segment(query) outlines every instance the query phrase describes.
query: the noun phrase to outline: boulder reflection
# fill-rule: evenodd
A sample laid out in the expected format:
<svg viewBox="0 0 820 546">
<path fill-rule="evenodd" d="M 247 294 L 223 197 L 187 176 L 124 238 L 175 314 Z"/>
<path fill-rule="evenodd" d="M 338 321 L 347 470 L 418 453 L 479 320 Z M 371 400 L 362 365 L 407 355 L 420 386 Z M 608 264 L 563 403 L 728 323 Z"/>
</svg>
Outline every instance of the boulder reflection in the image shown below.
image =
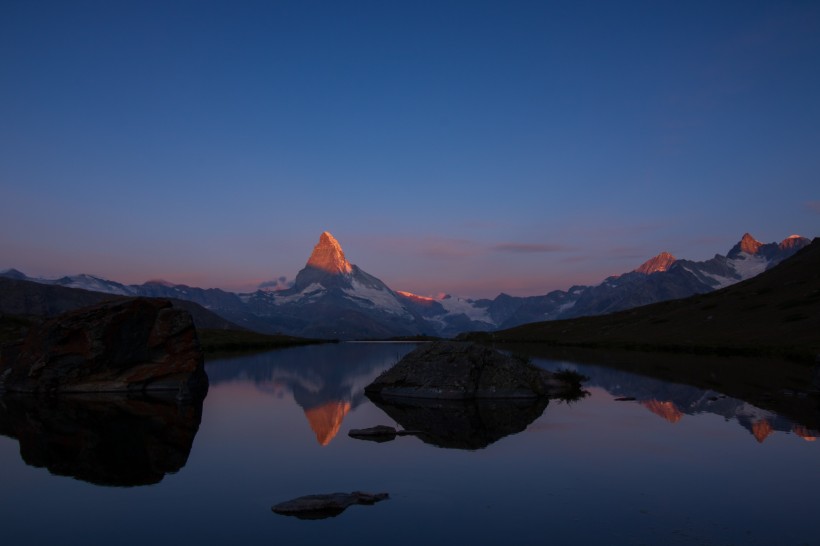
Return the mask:
<svg viewBox="0 0 820 546">
<path fill-rule="evenodd" d="M 20 445 L 20 454 L 27 465 L 49 469 L 52 474 L 73 477 L 93 484 L 111 486 L 135 486 L 159 483 L 166 474 L 179 471 L 186 463 L 202 417 L 202 398 L 191 401 L 179 402 L 172 396 L 168 398 L 153 397 L 139 398 L 109 394 L 84 394 L 55 397 L 41 397 L 26 395 L 6 395 L 0 399 L 0 434 L 17 439 Z"/>
<path fill-rule="evenodd" d="M 370 399 L 390 417 L 406 430 L 411 431 L 426 443 L 445 448 L 472 450 L 482 449 L 504 437 L 524 431 L 528 425 L 541 416 L 549 403 L 549 398 L 498 400 L 487 399 L 475 400 L 450 400 L 407 398 L 379 398 L 374 396 Z"/>
</svg>

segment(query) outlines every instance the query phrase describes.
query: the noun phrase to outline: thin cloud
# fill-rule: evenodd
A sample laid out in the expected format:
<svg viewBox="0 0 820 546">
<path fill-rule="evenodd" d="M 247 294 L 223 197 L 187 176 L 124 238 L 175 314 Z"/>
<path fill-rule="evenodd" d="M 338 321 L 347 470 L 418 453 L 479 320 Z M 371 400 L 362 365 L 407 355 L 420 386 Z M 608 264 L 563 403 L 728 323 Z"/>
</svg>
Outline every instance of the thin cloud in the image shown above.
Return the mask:
<svg viewBox="0 0 820 546">
<path fill-rule="evenodd" d="M 258 288 L 262 290 L 278 291 L 287 289 L 293 286 L 294 281 L 289 281 L 286 276 L 281 276 L 273 280 L 265 281 L 259 284 Z"/>
<path fill-rule="evenodd" d="M 808 211 L 813 213 L 816 214 L 820 214 L 820 201 L 809 201 L 805 203 L 805 207 Z"/>
<path fill-rule="evenodd" d="M 574 248 L 558 244 L 539 244 L 517 243 L 501 243 L 491 247 L 491 250 L 495 252 L 510 253 L 547 253 L 573 251 Z"/>
</svg>

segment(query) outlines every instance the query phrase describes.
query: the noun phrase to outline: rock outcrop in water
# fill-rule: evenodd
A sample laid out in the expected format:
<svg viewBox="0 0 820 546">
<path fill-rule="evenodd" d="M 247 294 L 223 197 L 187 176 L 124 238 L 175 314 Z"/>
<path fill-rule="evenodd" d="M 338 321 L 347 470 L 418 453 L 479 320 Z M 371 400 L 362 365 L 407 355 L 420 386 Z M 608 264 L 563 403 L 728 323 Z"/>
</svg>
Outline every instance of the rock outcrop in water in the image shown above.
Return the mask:
<svg viewBox="0 0 820 546">
<path fill-rule="evenodd" d="M 183 396 L 207 390 L 207 377 L 204 370 L 203 358 L 191 316 L 188 312 L 176 309 L 166 300 L 136 298 L 108 302 L 64 314 L 31 329 L 22 342 L 4 347 L 0 355 L 0 391 L 35 393 L 177 391 Z"/>
<path fill-rule="evenodd" d="M 305 496 L 274 505 L 272 511 L 279 514 L 294 516 L 301 519 L 321 519 L 337 516 L 350 506 L 357 504 L 370 505 L 389 498 L 388 493 L 378 493 L 374 494 L 357 491 L 350 493 L 339 493 L 312 495 Z"/>
<path fill-rule="evenodd" d="M 469 343 L 437 342 L 421 346 L 407 355 L 397 364 L 383 373 L 364 389 L 368 396 L 446 399 L 497 399 L 534 398 L 566 395 L 571 389 L 570 385 L 558 379 L 551 373 L 521 360 L 486 347 Z"/>
</svg>

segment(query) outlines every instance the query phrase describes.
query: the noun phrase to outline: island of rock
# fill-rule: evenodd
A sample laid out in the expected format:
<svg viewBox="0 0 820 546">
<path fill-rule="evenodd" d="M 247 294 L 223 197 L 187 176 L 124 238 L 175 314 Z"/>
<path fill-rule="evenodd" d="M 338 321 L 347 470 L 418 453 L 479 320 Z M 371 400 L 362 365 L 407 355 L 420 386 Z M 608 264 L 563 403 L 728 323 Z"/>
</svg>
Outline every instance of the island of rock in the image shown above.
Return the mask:
<svg viewBox="0 0 820 546">
<path fill-rule="evenodd" d="M 423 345 L 407 355 L 394 366 L 383 373 L 365 388 L 365 393 L 372 396 L 383 397 L 432 398 L 439 399 L 532 398 L 565 396 L 578 387 L 557 378 L 554 374 L 514 357 L 480 345 L 456 342 L 437 342 Z"/>
</svg>

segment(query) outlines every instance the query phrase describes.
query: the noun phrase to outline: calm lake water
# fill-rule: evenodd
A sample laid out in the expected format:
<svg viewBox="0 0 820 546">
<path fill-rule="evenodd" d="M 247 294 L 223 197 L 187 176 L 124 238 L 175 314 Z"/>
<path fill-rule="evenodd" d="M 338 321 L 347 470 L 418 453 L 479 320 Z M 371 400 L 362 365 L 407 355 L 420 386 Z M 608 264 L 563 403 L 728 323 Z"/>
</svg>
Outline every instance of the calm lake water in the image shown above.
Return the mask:
<svg viewBox="0 0 820 546">
<path fill-rule="evenodd" d="M 357 544 L 374 541 L 392 544 L 820 544 L 816 515 L 820 504 L 820 442 L 813 441 L 817 432 L 802 424 L 719 393 L 673 384 L 603 367 L 536 359 L 543 368 L 574 368 L 590 376 L 588 397 L 572 403 L 551 402 L 544 407 L 379 407 L 363 396 L 362 387 L 412 349 L 413 344 L 345 344 L 296 348 L 211 361 L 206 365 L 212 386 L 201 408 L 176 402 L 81 399 L 47 403 L 5 398 L 0 409 L 0 516 L 4 544 Z M 390 499 L 372 506 L 353 506 L 337 517 L 310 521 L 271 513 L 271 505 L 303 495 L 356 490 L 390 493 Z M 417 429 L 429 423 L 421 437 L 407 436 L 383 443 L 351 439 L 347 431 L 381 424 Z"/>
</svg>

